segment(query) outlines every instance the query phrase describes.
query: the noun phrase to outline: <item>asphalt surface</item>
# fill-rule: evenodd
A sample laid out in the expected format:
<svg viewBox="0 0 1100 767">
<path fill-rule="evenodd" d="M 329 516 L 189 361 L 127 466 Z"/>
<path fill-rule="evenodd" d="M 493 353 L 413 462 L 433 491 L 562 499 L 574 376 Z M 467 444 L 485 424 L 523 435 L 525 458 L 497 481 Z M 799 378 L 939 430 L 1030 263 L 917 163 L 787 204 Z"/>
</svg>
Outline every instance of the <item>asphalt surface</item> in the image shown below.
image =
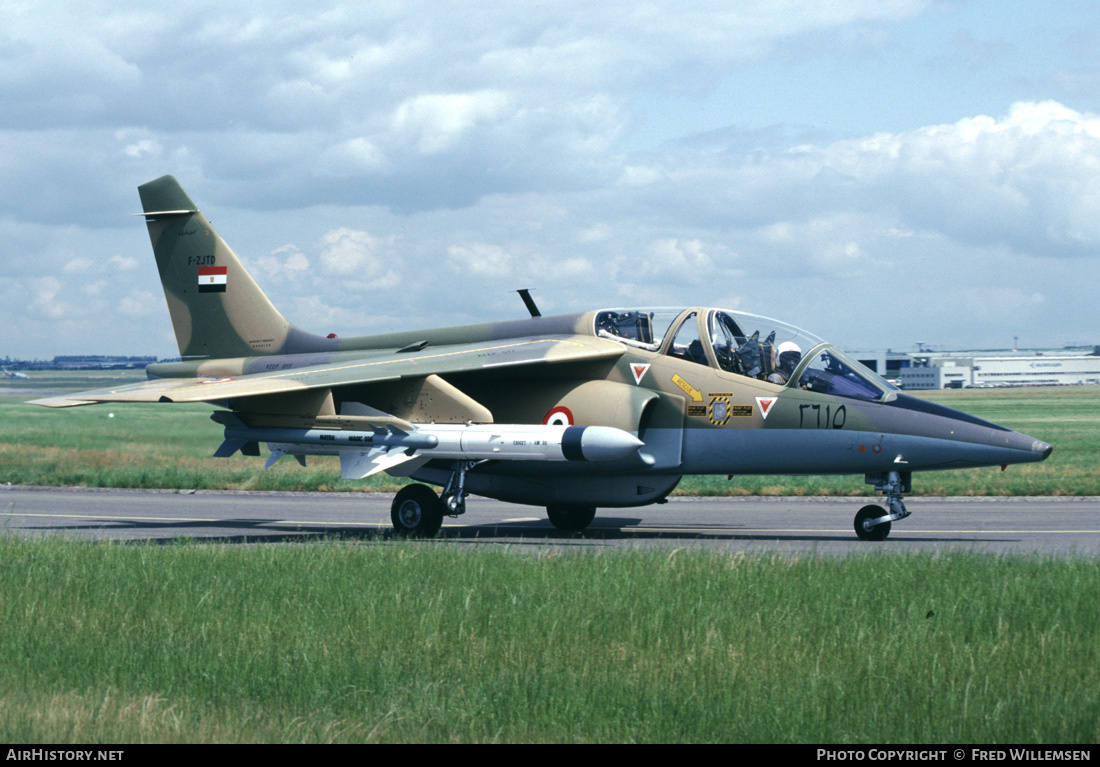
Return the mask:
<svg viewBox="0 0 1100 767">
<path fill-rule="evenodd" d="M 438 540 L 459 544 L 523 550 L 546 548 L 606 550 L 645 547 L 702 547 L 722 551 L 805 553 L 825 555 L 897 552 L 971 551 L 998 554 L 1036 554 L 1046 556 L 1100 556 L 1100 497 L 969 498 L 907 497 L 911 517 L 895 522 L 889 538 L 881 543 L 859 542 L 853 531 L 853 515 L 871 499 L 826 497 L 730 498 L 673 498 L 666 504 L 633 509 L 600 509 L 591 527 L 582 534 L 561 533 L 551 526 L 543 509 L 470 497 L 466 516 L 446 519 Z M 179 538 L 216 539 L 226 544 L 279 542 L 336 536 L 379 541 L 391 538 L 390 495 L 203 491 L 158 491 L 0 486 L 0 531 L 30 536 L 61 535 L 86 539 L 169 542 Z"/>
</svg>

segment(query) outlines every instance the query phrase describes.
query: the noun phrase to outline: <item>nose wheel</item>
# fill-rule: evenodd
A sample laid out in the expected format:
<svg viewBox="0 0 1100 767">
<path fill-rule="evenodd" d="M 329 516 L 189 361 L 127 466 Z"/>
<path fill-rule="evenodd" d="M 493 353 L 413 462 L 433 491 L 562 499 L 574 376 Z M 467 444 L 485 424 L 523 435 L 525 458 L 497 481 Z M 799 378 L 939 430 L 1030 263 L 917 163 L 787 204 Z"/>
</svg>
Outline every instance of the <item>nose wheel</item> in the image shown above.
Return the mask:
<svg viewBox="0 0 1100 767">
<path fill-rule="evenodd" d="M 891 471 L 884 474 L 867 474 L 865 480 L 867 484 L 873 484 L 876 490 L 886 495 L 886 507 L 868 505 L 861 508 L 854 518 L 854 527 L 857 537 L 864 541 L 884 541 L 891 531 L 891 523 L 896 520 L 905 518 L 911 514 L 906 508 L 901 495 L 911 491 L 911 473 Z"/>
<path fill-rule="evenodd" d="M 878 521 L 884 517 L 885 508 L 875 505 L 866 505 L 859 510 L 855 517 L 854 526 L 857 537 L 864 541 L 884 541 L 888 536 L 891 529 L 891 521 L 888 514 L 885 515 L 887 521 Z"/>
</svg>

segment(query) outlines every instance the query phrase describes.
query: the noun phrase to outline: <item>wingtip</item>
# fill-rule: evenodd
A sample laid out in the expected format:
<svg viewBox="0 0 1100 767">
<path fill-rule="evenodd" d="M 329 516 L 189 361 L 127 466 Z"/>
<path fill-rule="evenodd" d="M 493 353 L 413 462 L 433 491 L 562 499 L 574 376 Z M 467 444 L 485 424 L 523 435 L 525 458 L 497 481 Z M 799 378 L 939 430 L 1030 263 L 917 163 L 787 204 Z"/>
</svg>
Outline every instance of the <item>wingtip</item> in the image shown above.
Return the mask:
<svg viewBox="0 0 1100 767">
<path fill-rule="evenodd" d="M 50 397 L 27 401 L 25 404 L 54 408 L 63 408 L 99 404 L 98 402 L 86 400 L 74 399 L 62 396 Z"/>
</svg>

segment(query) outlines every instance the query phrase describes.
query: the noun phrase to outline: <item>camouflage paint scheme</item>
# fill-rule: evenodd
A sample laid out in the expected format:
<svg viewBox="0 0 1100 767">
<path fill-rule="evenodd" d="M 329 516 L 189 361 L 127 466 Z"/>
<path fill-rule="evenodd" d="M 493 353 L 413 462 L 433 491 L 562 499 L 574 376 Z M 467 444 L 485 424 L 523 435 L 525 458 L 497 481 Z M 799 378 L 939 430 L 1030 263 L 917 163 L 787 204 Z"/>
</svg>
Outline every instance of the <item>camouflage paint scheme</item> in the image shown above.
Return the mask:
<svg viewBox="0 0 1100 767">
<path fill-rule="evenodd" d="M 35 401 L 42 406 L 61 407 L 110 402 L 207 402 L 228 410 L 250 428 L 416 430 L 431 424 L 566 424 L 613 427 L 638 437 L 645 446 L 613 462 L 494 460 L 462 466 L 458 513 L 468 493 L 548 507 L 556 525 L 583 529 L 597 506 L 620 507 L 661 502 L 684 474 L 865 474 L 900 508 L 890 520 L 907 515 L 899 501 L 912 472 L 1040 461 L 1050 455 L 1050 445 L 966 414 L 909 397 L 824 342 L 774 320 L 701 307 L 672 311 L 608 310 L 352 338 L 323 337 L 299 330 L 281 315 L 174 178 L 166 176 L 138 187 L 182 361 L 150 365 L 148 382 Z M 798 341 L 806 353 L 784 384 L 762 379 L 777 367 L 777 338 L 749 341 L 747 322 Z M 458 475 L 456 461 L 422 458 L 386 471 L 446 487 Z M 407 509 L 434 517 L 446 513 L 422 489 Z M 750 375 L 742 351 L 753 345 L 763 367 Z M 881 523 L 888 532 L 890 519 L 876 517 L 867 529 Z M 657 321 L 669 321 L 663 336 L 653 330 Z"/>
</svg>

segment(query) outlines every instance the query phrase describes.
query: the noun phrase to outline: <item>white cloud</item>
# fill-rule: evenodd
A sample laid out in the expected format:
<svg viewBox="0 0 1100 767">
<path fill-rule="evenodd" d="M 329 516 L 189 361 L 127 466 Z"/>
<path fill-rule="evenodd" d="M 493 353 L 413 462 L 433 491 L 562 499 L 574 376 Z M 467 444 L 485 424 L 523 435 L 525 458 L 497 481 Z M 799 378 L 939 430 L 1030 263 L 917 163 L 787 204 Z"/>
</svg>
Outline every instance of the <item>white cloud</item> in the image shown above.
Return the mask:
<svg viewBox="0 0 1100 767">
<path fill-rule="evenodd" d="M 573 1 L 544 7 L 489 1 L 475 14 L 462 2 L 375 3 L 368 14 L 342 2 L 325 2 L 305 13 L 299 4 L 272 1 L 259 8 L 204 2 L 188 3 L 165 15 L 138 2 L 89 2 L 63 11 L 37 4 L 10 2 L 0 46 L 0 99 L 9 129 L 54 130 L 52 146 L 22 147 L 8 135 L 0 146 L 0 168 L 7 154 L 20 168 L 6 175 L 8 189 L 28 189 L 43 167 L 70 168 L 73 176 L 96 181 L 0 198 L 32 220 L 96 215 L 87 190 L 118 174 L 119 158 L 138 183 L 168 168 L 181 177 L 252 181 L 255 204 L 309 205 L 327 178 L 337 182 L 342 199 L 393 204 L 404 211 L 471 204 L 484 195 L 518 189 L 579 188 L 621 171 L 607 158 L 631 121 L 629 89 L 696 89 L 725 67 L 736 66 L 808 34 L 829 33 L 851 24 L 891 24 L 921 12 L 928 2 L 850 2 L 816 10 L 797 2 L 693 3 L 672 10 L 662 2 L 614 3 L 598 6 Z M 116 137 L 111 152 L 105 135 L 99 129 Z"/>
<path fill-rule="evenodd" d="M 309 269 L 309 261 L 303 254 L 298 252 L 288 255 L 284 263 L 284 268 L 293 272 L 301 272 Z"/>
<path fill-rule="evenodd" d="M 124 147 L 123 152 L 126 156 L 132 159 L 142 159 L 152 157 L 159 157 L 163 151 L 162 145 L 157 141 L 150 139 L 141 139 L 137 141 L 129 144 Z"/>
<path fill-rule="evenodd" d="M 101 279 L 82 283 L 79 287 L 80 292 L 88 296 L 94 297 L 102 294 L 108 287 L 107 281 Z"/>
<path fill-rule="evenodd" d="M 834 334 L 906 333 L 906 321 L 942 332 L 1002 332 L 987 304 L 1015 305 L 1033 326 L 1061 327 L 1058 306 L 1084 298 L 1100 253 L 1100 103 L 1083 84 L 1099 79 L 1086 60 L 1046 63 L 1036 34 L 1010 39 L 1011 50 L 1028 54 L 1026 76 L 1004 70 L 1008 49 L 989 34 L 954 35 L 971 16 L 937 0 L 865 0 L 812 4 L 794 0 L 516 4 L 490 0 L 473 13 L 465 2 L 374 2 L 369 14 L 348 3 L 323 0 L 309 10 L 281 0 L 254 7 L 203 1 L 184 4 L 168 15 L 132 0 L 59 7 L 15 1 L 0 12 L 0 174 L 0 232 L 14 258 L 3 259 L 6 277 L 23 281 L 22 308 L 46 319 L 74 310 L 88 316 L 88 345 L 119 311 L 91 279 L 124 273 L 135 295 L 160 296 L 143 226 L 135 218 L 135 186 L 165 173 L 175 174 L 218 227 L 230 216 L 237 247 L 263 255 L 250 262 L 290 310 L 297 305 L 344 329 L 361 321 L 374 330 L 514 315 L 513 287 L 534 287 L 542 306 L 567 310 L 611 303 L 720 303 L 783 316 L 809 326 L 838 313 Z M 889 312 L 839 313 L 836 296 L 851 288 L 891 306 Z M 907 112 L 860 91 L 876 72 L 904 97 Z M 972 65 L 939 81 L 943 45 L 957 47 Z M 971 83 L 971 102 L 949 98 L 958 79 L 990 70 L 992 79 Z M 912 60 L 913 49 L 928 44 L 930 67 Z M 1033 12 L 1047 39 L 1057 38 L 1041 11 Z M 950 316 L 967 316 L 975 324 L 950 331 Z M 1056 87 L 1072 73 L 1074 100 Z M 947 273 L 957 289 L 941 290 Z"/>
<path fill-rule="evenodd" d="M 296 276 L 308 270 L 310 265 L 309 259 L 295 246 L 291 244 L 287 244 L 275 249 L 268 255 L 257 258 L 252 265 L 257 272 L 271 278 L 282 278 L 290 276 Z"/>
<path fill-rule="evenodd" d="M 1046 300 L 1045 296 L 1037 292 L 1031 292 L 1013 287 L 983 286 L 967 288 L 962 291 L 961 302 L 969 317 L 986 321 L 1010 321 L 1018 318 L 1031 316 L 1034 310 L 1042 307 Z"/>
<path fill-rule="evenodd" d="M 497 280 L 506 280 L 512 277 L 513 258 L 507 250 L 499 246 L 485 243 L 471 243 L 462 245 L 453 245 L 447 248 L 447 252 L 452 270 L 478 278 L 491 278 Z"/>
<path fill-rule="evenodd" d="M 382 170 L 387 166 L 386 155 L 371 139 L 364 137 L 355 137 L 323 150 L 320 160 L 322 168 L 329 174 L 336 176 L 347 176 Z"/>
<path fill-rule="evenodd" d="M 45 277 L 32 281 L 33 299 L 31 303 L 31 310 L 48 319 L 56 320 L 66 318 L 76 312 L 75 306 L 61 298 L 63 284 L 56 277 Z"/>
<path fill-rule="evenodd" d="M 1052 103 L 1020 102 L 1001 117 L 979 116 L 894 134 L 885 133 L 820 146 L 806 145 L 761 157 L 681 151 L 662 160 L 677 202 L 675 210 L 687 221 L 763 224 L 762 234 L 776 241 L 790 238 L 792 223 L 855 215 L 877 219 L 877 227 L 899 231 L 936 230 L 961 242 L 984 245 L 1008 244 L 1041 255 L 1084 255 L 1100 244 L 1100 218 L 1094 213 L 1100 203 L 1100 117 Z"/>
<path fill-rule="evenodd" d="M 499 91 L 482 91 L 471 93 L 429 94 L 417 96 L 399 105 L 392 118 L 392 131 L 406 141 L 415 145 L 421 153 L 430 155 L 439 154 L 453 148 L 479 124 L 494 123 L 504 117 L 509 107 L 507 96 Z"/>
<path fill-rule="evenodd" d="M 337 275 L 350 275 L 377 270 L 382 262 L 378 253 L 383 241 L 367 233 L 344 227 L 326 232 L 321 239 L 322 250 L 320 256 L 322 267 L 326 273 Z"/>
<path fill-rule="evenodd" d="M 117 309 L 123 315 L 134 318 L 143 317 L 155 317 L 164 309 L 164 300 L 147 291 L 131 291 L 119 299 Z"/>
<path fill-rule="evenodd" d="M 70 260 L 65 264 L 62 270 L 63 274 L 77 274 L 92 271 L 95 267 L 95 262 L 88 258 L 82 257 L 78 257 Z"/>
<path fill-rule="evenodd" d="M 321 250 L 319 258 L 323 272 L 328 275 L 350 279 L 352 285 L 380 289 L 392 289 L 401 283 L 401 275 L 387 263 L 387 250 L 393 245 L 394 239 L 375 237 L 364 231 L 343 227 L 325 233 L 320 240 Z"/>
<path fill-rule="evenodd" d="M 532 278 L 541 278 L 551 273 L 558 282 L 597 279 L 601 277 L 599 270 L 589 259 L 577 257 L 559 259 L 541 259 L 538 265 L 530 276 Z"/>
<path fill-rule="evenodd" d="M 108 259 L 108 263 L 115 269 L 122 271 L 132 271 L 140 267 L 139 261 L 136 258 L 115 254 Z"/>
<path fill-rule="evenodd" d="M 682 241 L 676 238 L 662 238 L 651 244 L 648 250 L 645 265 L 651 274 L 676 273 L 682 274 L 707 272 L 713 268 L 713 263 L 702 242 L 698 240 Z"/>
</svg>

